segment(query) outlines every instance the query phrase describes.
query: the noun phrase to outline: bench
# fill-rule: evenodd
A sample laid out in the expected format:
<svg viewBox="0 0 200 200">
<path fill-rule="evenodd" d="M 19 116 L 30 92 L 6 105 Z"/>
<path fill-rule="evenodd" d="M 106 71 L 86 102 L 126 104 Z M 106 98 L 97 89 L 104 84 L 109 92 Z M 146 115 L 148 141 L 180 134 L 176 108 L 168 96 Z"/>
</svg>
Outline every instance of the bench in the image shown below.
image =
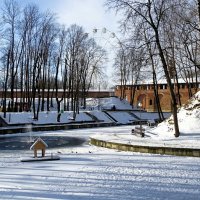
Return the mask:
<svg viewBox="0 0 200 200">
<path fill-rule="evenodd" d="M 146 125 L 147 124 L 147 120 L 128 120 L 133 123 L 131 124 L 134 125 L 141 125 L 139 124 Z"/>
<path fill-rule="evenodd" d="M 156 124 L 155 120 L 148 120 L 147 124 L 148 124 L 149 127 L 155 127 L 156 125 Z"/>
<path fill-rule="evenodd" d="M 143 126 L 137 126 L 133 129 L 132 130 L 132 134 L 135 134 L 137 136 L 144 137 L 145 133 L 144 134 L 145 130 L 145 129 L 141 127 Z"/>
</svg>

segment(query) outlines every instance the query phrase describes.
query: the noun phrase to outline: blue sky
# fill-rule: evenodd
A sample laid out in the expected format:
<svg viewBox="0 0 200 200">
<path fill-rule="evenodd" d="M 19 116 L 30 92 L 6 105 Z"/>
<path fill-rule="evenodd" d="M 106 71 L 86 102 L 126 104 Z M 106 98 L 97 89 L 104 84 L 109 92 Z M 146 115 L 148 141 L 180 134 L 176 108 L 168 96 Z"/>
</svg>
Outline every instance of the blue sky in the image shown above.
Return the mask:
<svg viewBox="0 0 200 200">
<path fill-rule="evenodd" d="M 29 3 L 34 3 L 38 5 L 41 11 L 44 11 L 49 10 L 57 14 L 58 20 L 61 24 L 65 24 L 66 26 L 70 26 L 70 25 L 75 23 L 84 27 L 85 31 L 89 33 L 92 33 L 93 28 L 96 28 L 101 29 L 105 27 L 111 31 L 116 33 L 117 31 L 118 24 L 117 23 L 117 16 L 116 16 L 114 11 L 108 11 L 103 5 L 105 1 L 106 0 L 17 0 L 22 7 Z M 0 6 L 2 6 L 4 0 L 0 0 Z"/>
<path fill-rule="evenodd" d="M 57 15 L 57 21 L 62 24 L 65 24 L 67 28 L 72 24 L 76 24 L 84 27 L 85 32 L 89 33 L 89 37 L 94 37 L 99 45 L 100 45 L 109 52 L 108 57 L 109 59 L 106 65 L 107 73 L 110 76 L 112 76 L 112 67 L 114 59 L 114 55 L 118 41 L 116 38 L 111 38 L 110 32 L 114 32 L 119 39 L 120 35 L 118 31 L 118 23 L 119 17 L 117 17 L 114 11 L 108 11 L 106 7 L 103 6 L 106 0 L 16 0 L 22 8 L 26 5 L 30 3 L 34 3 L 39 6 L 40 10 L 44 12 L 48 10 L 51 11 Z M 104 27 L 108 30 L 106 34 L 102 34 L 102 30 Z M 93 34 L 93 28 L 97 28 L 98 30 L 97 34 Z M 0 0 L 0 7 L 2 7 L 4 0 Z"/>
</svg>

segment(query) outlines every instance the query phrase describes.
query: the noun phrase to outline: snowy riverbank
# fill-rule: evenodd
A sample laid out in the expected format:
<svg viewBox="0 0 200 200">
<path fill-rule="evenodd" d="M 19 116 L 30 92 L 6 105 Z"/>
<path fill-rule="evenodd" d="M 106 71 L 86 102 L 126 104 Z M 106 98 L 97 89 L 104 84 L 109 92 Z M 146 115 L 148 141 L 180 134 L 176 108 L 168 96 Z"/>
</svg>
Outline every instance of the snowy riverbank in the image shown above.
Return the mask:
<svg viewBox="0 0 200 200">
<path fill-rule="evenodd" d="M 199 199 L 200 193 L 200 177 L 199 173 L 200 169 L 200 159 L 192 157 L 181 157 L 162 155 L 157 155 L 118 151 L 92 146 L 85 142 L 82 146 L 47 149 L 47 155 L 59 155 L 60 160 L 52 161 L 25 163 L 20 162 L 21 157 L 29 157 L 33 156 L 33 152 L 27 149 L 22 151 L 18 150 L 13 151 L 9 150 L 0 151 L 0 166 L 1 170 L 0 193 L 0 199 L 47 200 L 59 199 L 78 200 L 113 200 L 117 199 L 122 200 L 145 199 L 143 200 L 158 199 L 156 200 L 171 199 L 182 200 L 190 199 L 194 200 Z M 34 132 L 17 134 L 14 136 L 26 135 L 35 138 L 39 136 L 68 136 L 82 138 L 89 140 L 89 137 L 101 137 L 105 140 L 116 140 L 122 142 L 153 145 L 166 145 L 195 148 L 200 145 L 199 105 L 200 95 L 198 94 L 188 105 L 179 111 L 179 120 L 181 133 L 179 138 L 174 138 L 172 119 L 167 120 L 156 127 L 152 128 L 147 128 L 144 138 L 139 138 L 131 134 L 131 130 L 135 126 L 119 126 L 108 128 L 98 128 L 54 131 L 50 132 Z M 1 141 L 5 143 L 5 137 L 14 137 L 9 135 L 0 137 Z M 126 115 L 122 115 L 123 121 Z"/>
<path fill-rule="evenodd" d="M 158 155 L 124 152 L 91 146 L 86 143 L 83 146 L 51 149 L 47 149 L 47 155 L 52 153 L 60 155 L 60 160 L 56 161 L 52 161 L 28 163 L 21 163 L 19 158 L 32 156 L 33 152 L 29 150 L 21 151 L 0 151 L 0 158 L 1 177 L 0 186 L 0 199 L 16 199 L 31 200 L 29 199 L 39 200 L 43 199 L 48 200 L 58 199 L 79 200 L 112 200 L 116 199 L 123 200 L 144 199 L 148 200 L 153 199 L 161 200 L 166 199 L 198 199 L 200 195 L 200 177 L 199 173 L 200 167 L 200 160 L 199 158 Z M 40 135 L 48 135 L 81 137 L 88 138 L 95 133 L 99 135 L 107 133 L 108 138 L 113 131 L 116 134 L 129 131 L 130 126 L 122 127 L 72 130 L 48 132 L 33 132 L 33 137 Z"/>
</svg>

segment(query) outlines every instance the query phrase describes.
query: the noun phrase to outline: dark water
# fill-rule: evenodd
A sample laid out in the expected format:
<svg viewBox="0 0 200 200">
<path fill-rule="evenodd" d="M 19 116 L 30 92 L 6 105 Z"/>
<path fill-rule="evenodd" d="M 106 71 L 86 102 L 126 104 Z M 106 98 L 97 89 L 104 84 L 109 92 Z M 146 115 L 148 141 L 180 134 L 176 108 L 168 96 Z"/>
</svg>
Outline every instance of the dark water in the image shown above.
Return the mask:
<svg viewBox="0 0 200 200">
<path fill-rule="evenodd" d="M 14 136 L 12 137 L 1 137 L 0 140 L 0 150 L 29 150 L 32 145 L 34 142 L 38 137 L 33 137 L 32 139 L 28 136 Z M 48 149 L 51 148 L 65 147 L 78 146 L 82 145 L 86 140 L 82 138 L 69 137 L 63 136 L 41 136 L 41 137 L 48 146 Z"/>
</svg>

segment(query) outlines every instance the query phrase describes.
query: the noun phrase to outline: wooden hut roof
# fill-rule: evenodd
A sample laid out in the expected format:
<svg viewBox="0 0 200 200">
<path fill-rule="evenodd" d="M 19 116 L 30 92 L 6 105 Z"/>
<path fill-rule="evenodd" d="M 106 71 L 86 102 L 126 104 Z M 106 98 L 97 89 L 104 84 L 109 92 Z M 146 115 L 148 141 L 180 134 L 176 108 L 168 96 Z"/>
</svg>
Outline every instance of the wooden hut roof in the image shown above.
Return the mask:
<svg viewBox="0 0 200 200">
<path fill-rule="evenodd" d="M 45 147 L 49 147 L 48 146 L 41 138 L 38 138 L 33 144 L 30 148 L 30 150 L 33 150 L 35 145 L 40 142 L 40 143 L 44 144 Z"/>
</svg>

